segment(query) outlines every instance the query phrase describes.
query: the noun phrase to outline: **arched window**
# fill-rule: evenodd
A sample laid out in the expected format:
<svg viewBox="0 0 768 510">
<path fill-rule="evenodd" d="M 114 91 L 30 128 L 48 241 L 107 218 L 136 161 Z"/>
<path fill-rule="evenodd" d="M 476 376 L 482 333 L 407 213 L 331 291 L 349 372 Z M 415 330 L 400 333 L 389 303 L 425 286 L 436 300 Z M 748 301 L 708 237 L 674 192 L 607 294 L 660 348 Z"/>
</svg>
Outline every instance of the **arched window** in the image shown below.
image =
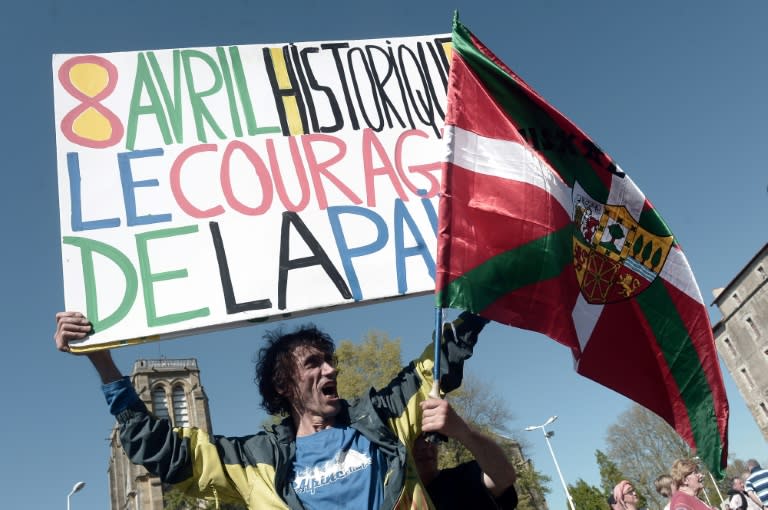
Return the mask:
<svg viewBox="0 0 768 510">
<path fill-rule="evenodd" d="M 741 368 L 740 371 L 749 388 L 753 388 L 755 384 L 754 381 L 751 376 L 748 372 L 746 368 Z"/>
<path fill-rule="evenodd" d="M 760 335 L 760 331 L 755 323 L 752 319 L 751 317 L 747 317 L 745 320 L 750 332 L 753 337 L 754 338 L 758 338 Z"/>
<path fill-rule="evenodd" d="M 173 407 L 174 425 L 178 427 L 187 427 L 190 425 L 189 420 L 189 411 L 185 392 L 182 385 L 179 384 L 173 387 L 172 398 Z"/>
<path fill-rule="evenodd" d="M 730 354 L 735 357 L 737 354 L 735 349 L 732 343 L 729 338 L 724 338 L 724 343 L 727 347 Z"/>
<path fill-rule="evenodd" d="M 161 386 L 156 386 L 152 391 L 152 395 L 153 411 L 156 416 L 162 418 L 169 418 L 168 408 L 168 404 L 167 397 L 165 389 Z"/>
</svg>

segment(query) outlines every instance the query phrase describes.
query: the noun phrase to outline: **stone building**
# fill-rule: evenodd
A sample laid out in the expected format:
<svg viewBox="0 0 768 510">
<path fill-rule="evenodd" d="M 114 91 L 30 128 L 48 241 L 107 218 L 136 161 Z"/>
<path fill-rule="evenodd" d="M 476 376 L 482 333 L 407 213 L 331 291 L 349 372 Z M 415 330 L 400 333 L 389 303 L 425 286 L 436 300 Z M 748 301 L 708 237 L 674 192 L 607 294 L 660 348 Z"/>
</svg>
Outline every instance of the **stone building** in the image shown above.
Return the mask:
<svg viewBox="0 0 768 510">
<path fill-rule="evenodd" d="M 211 426 L 208 401 L 201 383 L 196 359 L 157 359 L 153 360 L 137 360 L 134 364 L 130 379 L 139 396 L 155 415 L 169 417 L 176 426 L 193 426 L 211 432 Z M 117 427 L 112 430 L 110 438 L 111 452 L 108 469 L 111 503 L 111 510 L 160 510 L 164 508 L 163 497 L 165 488 L 158 477 L 152 476 L 142 467 L 132 464 L 120 445 Z"/>
<path fill-rule="evenodd" d="M 768 441 L 768 284 L 768 245 L 766 243 L 725 288 L 714 290 L 715 302 L 722 314 L 722 318 L 713 328 L 716 345 L 721 358 L 725 364 L 764 437 Z"/>
</svg>

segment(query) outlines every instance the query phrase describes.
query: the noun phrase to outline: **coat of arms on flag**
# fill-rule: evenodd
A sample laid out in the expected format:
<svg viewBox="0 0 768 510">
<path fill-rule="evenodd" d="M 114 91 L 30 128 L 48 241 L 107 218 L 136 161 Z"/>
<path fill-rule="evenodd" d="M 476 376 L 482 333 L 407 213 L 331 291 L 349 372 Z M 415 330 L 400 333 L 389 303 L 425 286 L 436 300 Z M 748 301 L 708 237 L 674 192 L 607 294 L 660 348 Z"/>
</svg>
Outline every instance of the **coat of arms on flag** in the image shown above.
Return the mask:
<svg viewBox="0 0 768 510">
<path fill-rule="evenodd" d="M 624 206 L 599 203 L 593 199 L 576 183 L 573 194 L 575 234 L 573 240 L 573 253 L 574 267 L 582 294 L 588 303 L 594 304 L 615 302 L 633 297 L 646 289 L 661 272 L 673 243 L 673 235 L 657 235 L 643 228 Z"/>
</svg>

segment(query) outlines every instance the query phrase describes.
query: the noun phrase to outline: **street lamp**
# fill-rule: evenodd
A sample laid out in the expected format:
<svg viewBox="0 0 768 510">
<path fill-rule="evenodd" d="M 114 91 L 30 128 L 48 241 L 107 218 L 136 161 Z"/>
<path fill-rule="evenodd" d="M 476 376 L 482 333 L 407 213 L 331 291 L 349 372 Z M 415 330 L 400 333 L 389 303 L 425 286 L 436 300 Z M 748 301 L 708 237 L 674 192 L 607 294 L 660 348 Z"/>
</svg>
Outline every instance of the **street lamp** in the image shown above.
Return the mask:
<svg viewBox="0 0 768 510">
<path fill-rule="evenodd" d="M 576 510 L 572 499 L 559 467 L 554 451 L 549 440 L 555 433 L 552 431 L 546 431 L 545 427 L 553 422 L 557 419 L 557 415 L 550 417 L 546 422 L 541 425 L 535 426 L 529 426 L 524 429 L 527 431 L 531 431 L 541 429 L 550 452 L 563 487 L 571 510 Z"/>
<path fill-rule="evenodd" d="M 78 492 L 84 488 L 85 486 L 85 482 L 81 481 L 80 481 L 75 484 L 70 492 L 67 496 L 67 510 L 70 510 L 70 499 L 72 495 Z"/>
</svg>

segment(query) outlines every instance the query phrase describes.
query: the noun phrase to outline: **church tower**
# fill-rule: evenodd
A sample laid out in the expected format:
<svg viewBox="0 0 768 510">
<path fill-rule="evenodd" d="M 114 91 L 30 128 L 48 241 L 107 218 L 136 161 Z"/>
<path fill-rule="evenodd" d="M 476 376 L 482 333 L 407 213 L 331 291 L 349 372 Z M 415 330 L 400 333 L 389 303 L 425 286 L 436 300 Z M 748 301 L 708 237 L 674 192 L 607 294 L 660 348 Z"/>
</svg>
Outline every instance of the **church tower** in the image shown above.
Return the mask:
<svg viewBox="0 0 768 510">
<path fill-rule="evenodd" d="M 173 426 L 196 427 L 210 433 L 211 427 L 208 400 L 200 381 L 200 375 L 196 359 L 156 359 L 152 360 L 136 360 L 131 375 L 131 381 L 139 396 L 154 415 L 171 419 Z M 164 509 L 163 498 L 165 488 L 158 477 L 150 475 L 143 467 L 132 464 L 120 445 L 118 429 L 115 425 L 110 436 L 111 455 L 108 469 L 112 510 L 160 510 Z"/>
</svg>

